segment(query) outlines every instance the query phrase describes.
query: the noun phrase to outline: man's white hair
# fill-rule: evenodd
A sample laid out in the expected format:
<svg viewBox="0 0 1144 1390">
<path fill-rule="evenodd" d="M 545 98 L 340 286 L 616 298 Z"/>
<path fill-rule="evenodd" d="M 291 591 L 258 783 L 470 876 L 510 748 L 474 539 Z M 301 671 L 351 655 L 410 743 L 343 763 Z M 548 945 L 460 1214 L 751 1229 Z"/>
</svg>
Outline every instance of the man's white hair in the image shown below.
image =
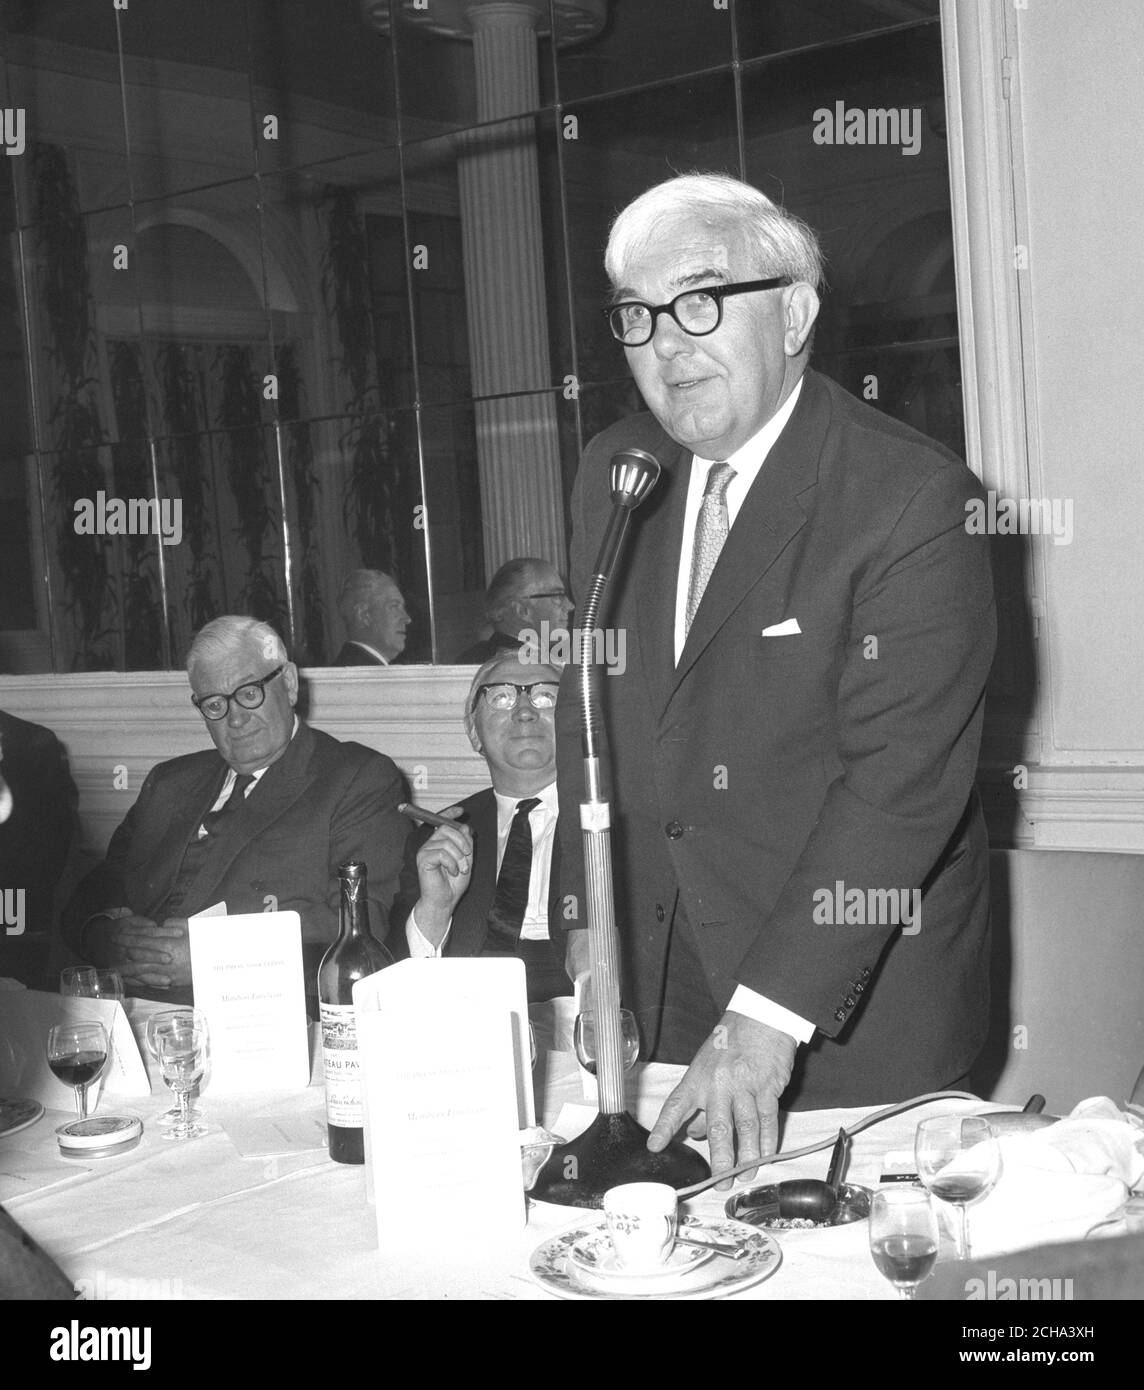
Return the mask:
<svg viewBox="0 0 1144 1390">
<path fill-rule="evenodd" d="M 782 275 L 820 290 L 823 276 L 823 261 L 816 234 L 810 227 L 751 186 L 726 174 L 694 173 L 674 177 L 647 190 L 622 210 L 611 227 L 605 258 L 605 268 L 614 289 L 624 285 L 628 266 L 667 229 L 663 224 L 693 218 L 710 229 L 716 249 L 722 237 L 728 254 L 740 244 L 745 248 L 755 277 L 760 278 Z"/>
<path fill-rule="evenodd" d="M 278 633 L 268 624 L 248 616 L 224 615 L 209 622 L 198 632 L 192 642 L 187 658 L 187 674 L 193 679 L 196 666 L 215 657 L 231 655 L 236 649 L 245 646 L 258 649 L 265 661 L 285 662 L 289 659 L 285 645 Z"/>
</svg>

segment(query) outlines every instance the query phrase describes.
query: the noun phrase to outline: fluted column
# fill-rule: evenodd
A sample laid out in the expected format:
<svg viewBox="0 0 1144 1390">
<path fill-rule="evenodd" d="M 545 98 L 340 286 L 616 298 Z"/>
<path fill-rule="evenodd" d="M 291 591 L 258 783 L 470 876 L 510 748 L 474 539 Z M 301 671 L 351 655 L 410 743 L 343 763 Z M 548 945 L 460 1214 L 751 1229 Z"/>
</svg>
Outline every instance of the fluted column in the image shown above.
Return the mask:
<svg viewBox="0 0 1144 1390">
<path fill-rule="evenodd" d="M 500 121 L 496 126 L 465 133 L 460 140 L 459 179 L 467 309 L 474 392 L 481 396 L 552 388 L 540 210 L 535 117 L 507 119 L 538 106 L 537 7 L 526 0 L 475 0 L 466 11 L 473 36 L 479 121 Z M 484 556 L 488 575 L 513 556 L 533 554 L 562 564 L 564 544 L 562 488 L 556 404 L 550 394 L 477 402 L 475 414 L 483 509 Z"/>
</svg>

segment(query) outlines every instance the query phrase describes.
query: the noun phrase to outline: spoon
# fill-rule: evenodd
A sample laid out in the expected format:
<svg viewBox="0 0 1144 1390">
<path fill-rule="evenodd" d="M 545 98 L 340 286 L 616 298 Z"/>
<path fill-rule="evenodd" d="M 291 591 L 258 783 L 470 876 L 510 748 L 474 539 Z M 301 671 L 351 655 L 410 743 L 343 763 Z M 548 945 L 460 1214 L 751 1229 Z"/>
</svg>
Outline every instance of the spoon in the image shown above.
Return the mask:
<svg viewBox="0 0 1144 1390">
<path fill-rule="evenodd" d="M 730 1259 L 737 1260 L 749 1253 L 749 1247 L 744 1244 L 738 1244 L 732 1245 L 711 1240 L 697 1239 L 677 1232 L 675 1238 L 676 1242 L 717 1253 Z"/>
</svg>

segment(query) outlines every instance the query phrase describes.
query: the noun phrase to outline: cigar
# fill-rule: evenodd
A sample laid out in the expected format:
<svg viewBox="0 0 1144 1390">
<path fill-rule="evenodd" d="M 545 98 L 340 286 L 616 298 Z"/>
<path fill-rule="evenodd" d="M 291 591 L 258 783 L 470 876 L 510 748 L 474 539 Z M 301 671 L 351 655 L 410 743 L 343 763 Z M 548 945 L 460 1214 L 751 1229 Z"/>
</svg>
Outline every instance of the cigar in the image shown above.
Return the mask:
<svg viewBox="0 0 1144 1390">
<path fill-rule="evenodd" d="M 410 803 L 400 803 L 397 809 L 401 813 L 411 818 L 436 827 L 447 826 L 456 826 L 460 823 L 456 819 L 442 816 Z"/>
</svg>

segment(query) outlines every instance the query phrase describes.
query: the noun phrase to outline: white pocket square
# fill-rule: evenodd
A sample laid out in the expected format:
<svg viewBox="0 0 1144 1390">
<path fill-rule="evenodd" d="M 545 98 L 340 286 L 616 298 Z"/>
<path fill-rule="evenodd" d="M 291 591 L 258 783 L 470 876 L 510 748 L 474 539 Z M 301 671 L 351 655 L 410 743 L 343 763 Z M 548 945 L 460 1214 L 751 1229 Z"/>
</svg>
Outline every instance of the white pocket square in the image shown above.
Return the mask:
<svg viewBox="0 0 1144 1390">
<path fill-rule="evenodd" d="M 782 636 L 800 634 L 801 630 L 797 619 L 792 618 L 763 629 L 761 636 L 765 637 Z"/>
</svg>

